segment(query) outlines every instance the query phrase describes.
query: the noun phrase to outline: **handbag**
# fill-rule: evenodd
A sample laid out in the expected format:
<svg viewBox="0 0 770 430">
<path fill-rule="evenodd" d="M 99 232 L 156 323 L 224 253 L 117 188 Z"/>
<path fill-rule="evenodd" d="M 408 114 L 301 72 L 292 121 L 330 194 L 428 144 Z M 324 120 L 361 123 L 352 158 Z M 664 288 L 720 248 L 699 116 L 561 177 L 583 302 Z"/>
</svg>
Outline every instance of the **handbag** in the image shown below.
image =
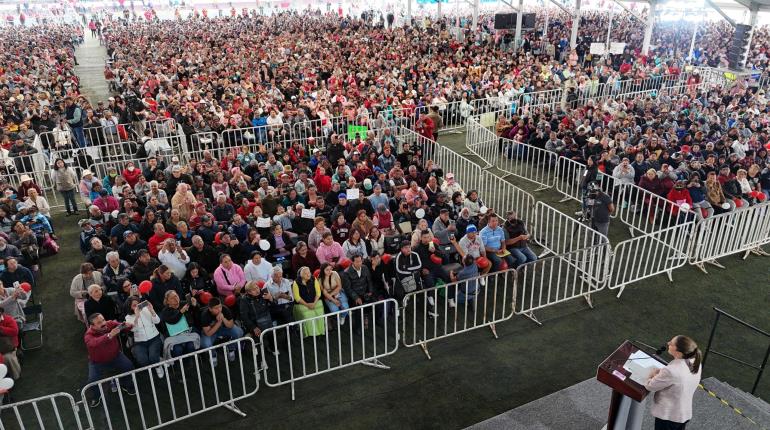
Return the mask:
<svg viewBox="0 0 770 430">
<path fill-rule="evenodd" d="M 411 275 L 401 279 L 401 284 L 403 289 L 405 293 L 409 293 L 415 291 L 417 288 L 417 284 L 415 279 L 413 275 Z"/>
<path fill-rule="evenodd" d="M 166 323 L 167 330 L 170 337 L 175 336 L 182 333 L 188 332 L 191 330 L 188 323 L 186 317 L 182 316 L 177 323 L 174 324 Z"/>
</svg>

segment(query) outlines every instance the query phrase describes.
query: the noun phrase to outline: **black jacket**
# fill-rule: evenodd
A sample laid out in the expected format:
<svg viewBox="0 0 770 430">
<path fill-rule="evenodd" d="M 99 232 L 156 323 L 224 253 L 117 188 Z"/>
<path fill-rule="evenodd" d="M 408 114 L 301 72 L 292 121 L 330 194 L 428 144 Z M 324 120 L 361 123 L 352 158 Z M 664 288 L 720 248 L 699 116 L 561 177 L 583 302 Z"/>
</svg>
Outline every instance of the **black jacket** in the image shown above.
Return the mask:
<svg viewBox="0 0 770 430">
<path fill-rule="evenodd" d="M 374 293 L 373 281 L 370 269 L 366 265 L 362 265 L 360 276 L 356 271 L 352 265 L 342 273 L 342 284 L 345 292 L 349 300 L 352 302 L 360 298 L 363 302 Z"/>
<path fill-rule="evenodd" d="M 253 333 L 254 328 L 258 327 L 261 330 L 266 330 L 272 326 L 272 321 L 269 308 L 269 302 L 263 298 L 261 294 L 255 297 L 248 294 L 241 296 L 239 302 L 240 318 L 244 326 L 245 333 Z"/>
</svg>

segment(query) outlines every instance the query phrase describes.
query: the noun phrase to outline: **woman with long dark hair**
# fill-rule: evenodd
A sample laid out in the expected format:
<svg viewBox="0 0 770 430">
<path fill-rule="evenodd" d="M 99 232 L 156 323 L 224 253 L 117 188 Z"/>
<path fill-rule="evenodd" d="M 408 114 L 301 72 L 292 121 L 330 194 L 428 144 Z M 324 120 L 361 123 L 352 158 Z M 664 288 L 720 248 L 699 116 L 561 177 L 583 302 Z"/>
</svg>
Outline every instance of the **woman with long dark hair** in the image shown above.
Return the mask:
<svg viewBox="0 0 770 430">
<path fill-rule="evenodd" d="M 654 370 L 645 385 L 646 389 L 654 393 L 651 412 L 655 419 L 655 430 L 684 430 L 687 423 L 692 417 L 692 400 L 701 378 L 701 370 L 702 354 L 696 343 L 690 337 L 679 335 L 672 338 L 667 344 L 668 352 L 674 359 L 666 367 Z"/>
</svg>

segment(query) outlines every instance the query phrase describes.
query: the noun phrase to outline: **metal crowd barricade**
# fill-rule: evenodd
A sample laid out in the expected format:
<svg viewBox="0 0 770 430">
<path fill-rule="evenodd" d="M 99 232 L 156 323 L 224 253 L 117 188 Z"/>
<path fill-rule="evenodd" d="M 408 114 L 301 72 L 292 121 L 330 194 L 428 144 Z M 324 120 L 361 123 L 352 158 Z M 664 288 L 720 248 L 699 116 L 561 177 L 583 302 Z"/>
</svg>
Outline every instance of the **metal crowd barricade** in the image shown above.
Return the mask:
<svg viewBox="0 0 770 430">
<path fill-rule="evenodd" d="M 67 393 L 54 394 L 0 406 L 0 429 L 48 429 L 71 430 L 85 430 L 79 414 L 80 408 L 71 395 Z"/>
<path fill-rule="evenodd" d="M 284 124 L 283 126 L 265 126 L 237 128 L 230 128 L 226 129 L 221 132 L 221 140 L 220 149 L 227 149 L 244 145 L 253 146 L 259 144 L 266 144 L 272 142 L 278 142 L 282 141 L 284 137 L 288 138 L 288 126 Z"/>
<path fill-rule="evenodd" d="M 50 167 L 45 153 L 38 151 L 37 153 L 13 157 L 0 156 L 0 163 L 2 163 L 2 174 L 5 180 L 12 186 L 17 189 L 21 183 L 21 177 L 25 175 L 29 176 L 35 184 L 39 186 L 42 191 L 42 196 L 46 198 L 52 211 L 58 210 L 64 207 L 62 202 L 60 202 L 60 194 L 54 191 Z"/>
<path fill-rule="evenodd" d="M 736 253 L 744 253 L 744 260 L 751 253 L 762 255 L 769 255 L 760 247 L 770 242 L 770 201 L 743 209 L 740 209 L 706 218 L 698 223 L 692 235 L 692 242 L 690 246 L 689 264 L 694 265 L 706 273 L 705 265 L 706 263 L 725 269 L 716 260 Z"/>
<path fill-rule="evenodd" d="M 485 164 L 484 168 L 490 167 L 496 163 L 499 152 L 498 136 L 492 131 L 486 128 L 481 122 L 485 115 L 468 117 L 466 133 L 466 147 L 468 151 L 481 159 Z M 494 114 L 486 114 L 492 116 Z"/>
<path fill-rule="evenodd" d="M 577 161 L 562 156 L 557 159 L 556 179 L 555 180 L 556 190 L 565 196 L 560 202 L 565 202 L 571 200 L 582 202 L 582 195 L 583 193 L 581 185 L 583 174 L 586 169 L 586 165 Z"/>
<path fill-rule="evenodd" d="M 629 232 L 632 237 L 637 233 L 646 234 L 665 229 L 686 221 L 694 220 L 696 216 L 692 209 L 683 210 L 677 203 L 635 185 L 626 183 L 621 185 L 622 189 L 621 195 L 623 202 L 617 205 L 616 212 L 621 221 L 628 226 Z"/>
<path fill-rule="evenodd" d="M 583 203 L 583 190 L 582 183 L 587 167 L 585 164 L 562 156 L 558 156 L 556 162 L 555 176 L 554 181 L 556 190 L 565 196 L 559 201 L 564 202 L 574 200 Z M 600 188 L 603 192 L 613 197 L 614 202 L 621 191 L 616 187 L 614 178 L 609 174 L 599 172 L 597 175 L 597 181 Z"/>
<path fill-rule="evenodd" d="M 549 257 L 524 264 L 517 268 L 515 313 L 529 318 L 538 324 L 542 325 L 533 312 L 582 297 L 587 301 L 588 305 L 592 307 L 591 295 L 605 288 L 607 264 L 609 264 L 611 251 L 608 242 L 559 255 Z"/>
<path fill-rule="evenodd" d="M 247 416 L 234 403 L 251 396 L 258 391 L 260 377 L 257 362 L 257 349 L 251 336 L 225 342 L 218 345 L 88 384 L 81 391 L 83 403 L 87 405 L 96 390 L 102 398 L 100 406 L 87 409 L 89 429 L 123 429 L 140 428 L 146 430 L 160 428 L 220 407 L 225 408 L 241 416 Z M 155 378 L 156 368 L 164 369 L 166 376 L 161 379 Z M 133 386 L 136 393 L 133 397 L 123 390 Z M 231 362 L 228 358 L 228 351 L 234 351 L 235 360 Z M 218 366 L 214 366 L 211 357 L 218 354 Z"/>
<path fill-rule="evenodd" d="M 554 177 L 553 172 L 556 167 L 556 163 L 558 156 L 555 152 L 550 151 L 527 144 L 518 142 L 505 138 L 501 138 L 503 155 L 499 157 L 498 168 L 507 174 L 535 183 L 539 186 L 535 191 L 538 191 L 550 188 L 554 186 Z"/>
<path fill-rule="evenodd" d="M 529 93 L 524 93 L 520 95 L 516 101 L 512 111 L 519 115 L 529 114 L 536 109 L 546 109 L 550 111 L 553 111 L 557 105 L 563 105 L 565 93 L 562 88 Z"/>
<path fill-rule="evenodd" d="M 503 215 L 510 210 L 514 210 L 518 213 L 518 218 L 527 222 L 533 222 L 535 201 L 534 197 L 530 194 L 498 176 L 488 171 L 483 171 L 481 178 L 482 185 L 478 191 L 483 204 L 492 209 L 498 214 Z M 471 190 L 469 188 L 465 188 L 466 193 Z"/>
<path fill-rule="evenodd" d="M 609 239 L 604 235 L 593 229 L 588 224 L 561 212 L 554 208 L 542 202 L 536 202 L 534 209 L 534 215 L 530 220 L 533 240 L 545 250 L 544 255 L 550 254 L 559 255 L 600 244 L 609 243 Z"/>
<path fill-rule="evenodd" d="M 610 289 L 619 289 L 617 297 L 621 296 L 626 286 L 639 281 L 661 274 L 666 273 L 670 281 L 673 282 L 672 271 L 684 266 L 687 262 L 689 241 L 695 222 L 689 221 L 671 227 L 623 241 L 615 245 L 613 252 L 612 268 L 608 283 Z"/>
<path fill-rule="evenodd" d="M 473 278 L 408 293 L 403 300 L 402 330 L 404 347 L 420 346 L 429 360 L 431 358 L 428 348 L 428 343 L 488 326 L 497 339 L 496 324 L 512 318 L 515 299 L 515 287 L 516 269 L 508 269 L 504 271 L 478 276 Z"/>
<path fill-rule="evenodd" d="M 266 364 L 263 368 L 265 385 L 275 387 L 291 384 L 292 401 L 295 399 L 295 382 L 360 364 L 383 369 L 390 369 L 379 360 L 398 351 L 399 336 L 398 329 L 398 303 L 393 299 L 388 299 L 277 326 L 263 331 L 260 336 L 261 352 Z M 271 354 L 270 349 L 278 350 L 278 354 Z"/>
<path fill-rule="evenodd" d="M 434 161 L 437 165 L 443 169 L 444 174 L 451 172 L 455 174 L 466 192 L 472 189 L 480 190 L 482 183 L 482 170 L 480 166 L 462 155 L 445 146 L 438 146 L 438 150 L 435 156 Z"/>
</svg>

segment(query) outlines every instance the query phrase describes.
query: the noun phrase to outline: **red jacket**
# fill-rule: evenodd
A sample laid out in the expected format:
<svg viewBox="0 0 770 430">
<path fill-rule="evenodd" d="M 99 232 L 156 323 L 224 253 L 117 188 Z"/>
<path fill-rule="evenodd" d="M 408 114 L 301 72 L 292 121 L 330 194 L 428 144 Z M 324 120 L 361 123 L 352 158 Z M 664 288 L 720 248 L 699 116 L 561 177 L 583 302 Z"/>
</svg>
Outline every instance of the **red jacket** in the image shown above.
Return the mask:
<svg viewBox="0 0 770 430">
<path fill-rule="evenodd" d="M 14 347 L 18 348 L 19 344 L 19 328 L 15 320 L 11 316 L 7 314 L 3 314 L 3 316 L 0 320 L 0 336 L 10 337 L 13 339 L 13 343 Z"/>
<path fill-rule="evenodd" d="M 121 173 L 123 177 L 129 185 L 133 188 L 138 181 L 140 176 L 142 176 L 142 170 L 136 167 L 132 173 L 126 168 Z"/>
<path fill-rule="evenodd" d="M 324 194 L 329 192 L 331 188 L 331 177 L 324 175 L 320 175 L 317 169 L 315 174 L 313 180 L 316 186 L 317 190 L 319 194 Z"/>
<path fill-rule="evenodd" d="M 689 192 L 685 187 L 681 190 L 677 190 L 676 188 L 672 188 L 668 194 L 667 199 L 677 204 L 675 205 L 671 205 L 671 211 L 673 215 L 678 215 L 679 211 L 679 205 L 682 203 L 687 203 L 691 209 L 693 206 L 693 202 Z"/>
<path fill-rule="evenodd" d="M 157 258 L 159 253 L 158 246 L 163 244 L 165 240 L 170 238 L 174 238 L 174 234 L 166 233 L 161 236 L 154 234 L 149 238 L 148 243 L 148 250 L 151 256 Z"/>
<path fill-rule="evenodd" d="M 89 361 L 93 363 L 108 363 L 114 360 L 120 352 L 119 337 L 108 338 L 108 333 L 121 323 L 113 320 L 108 320 L 102 330 L 97 331 L 93 326 L 88 328 L 84 336 L 84 340 L 87 347 L 88 353 Z"/>
</svg>

